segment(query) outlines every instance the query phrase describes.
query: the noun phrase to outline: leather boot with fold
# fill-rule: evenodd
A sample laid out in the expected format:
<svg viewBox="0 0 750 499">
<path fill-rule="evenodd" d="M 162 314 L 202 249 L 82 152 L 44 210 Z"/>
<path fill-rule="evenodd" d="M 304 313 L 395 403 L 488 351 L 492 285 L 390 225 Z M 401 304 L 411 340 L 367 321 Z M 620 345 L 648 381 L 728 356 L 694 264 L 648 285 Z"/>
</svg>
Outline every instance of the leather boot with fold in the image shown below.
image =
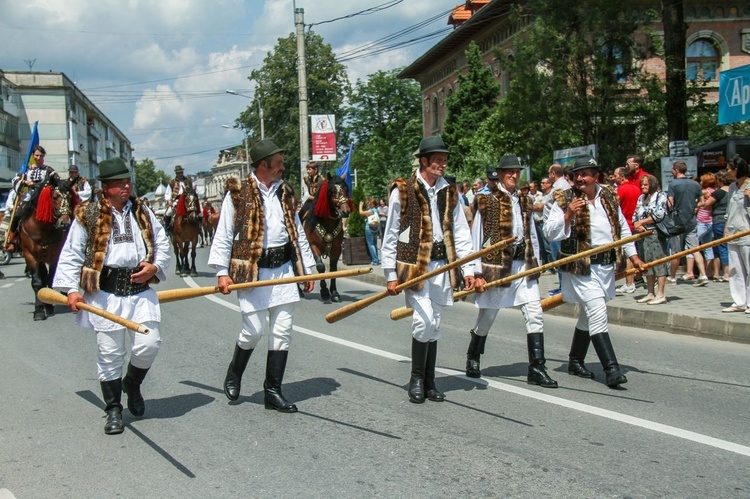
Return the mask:
<svg viewBox="0 0 750 499">
<path fill-rule="evenodd" d="M 266 379 L 264 383 L 264 403 L 266 409 L 272 409 L 284 413 L 295 413 L 298 409 L 294 404 L 286 400 L 281 391 L 281 387 L 285 371 L 288 355 L 288 351 L 268 351 L 266 371 Z"/>
<path fill-rule="evenodd" d="M 545 388 L 558 388 L 558 383 L 550 378 L 545 369 L 546 360 L 544 354 L 544 340 L 543 333 L 532 333 L 527 335 L 527 344 L 529 359 L 529 363 L 527 381 L 528 384 L 535 384 Z"/>
<path fill-rule="evenodd" d="M 614 388 L 627 382 L 627 378 L 621 373 L 608 332 L 604 332 L 592 336 L 591 339 L 604 370 L 606 378 L 605 382 L 608 387 Z"/>
<path fill-rule="evenodd" d="M 408 391 L 410 401 L 414 403 L 424 403 L 425 399 L 425 375 L 427 356 L 429 344 L 420 342 L 412 337 L 412 368 Z"/>
<path fill-rule="evenodd" d="M 594 374 L 585 367 L 584 362 L 590 342 L 591 342 L 589 332 L 576 328 L 574 334 L 569 355 L 568 374 L 590 379 L 594 379 Z"/>
<path fill-rule="evenodd" d="M 224 383 L 224 392 L 228 399 L 234 401 L 239 398 L 241 386 L 241 379 L 253 350 L 254 349 L 244 350 L 236 343 L 233 357 L 228 368 Z"/>
<path fill-rule="evenodd" d="M 127 406 L 132 415 L 138 417 L 142 416 L 145 412 L 145 402 L 140 391 L 140 387 L 149 369 L 138 368 L 129 363 L 127 369 L 127 373 L 122 382 L 122 390 L 128 396 Z"/>
<path fill-rule="evenodd" d="M 484 354 L 484 349 L 487 338 L 487 336 L 480 336 L 475 333 L 474 330 L 470 330 L 471 340 L 467 351 L 466 372 L 466 377 L 477 378 L 481 378 L 480 359 L 481 354 Z"/>
<path fill-rule="evenodd" d="M 428 342 L 428 347 L 426 359 L 424 385 L 426 393 L 426 398 L 432 401 L 441 402 L 445 400 L 445 395 L 437 389 L 435 382 L 435 372 L 437 352 L 437 341 L 432 342 Z"/>
<path fill-rule="evenodd" d="M 100 386 L 105 404 L 105 411 L 107 415 L 104 430 L 105 434 L 109 435 L 122 433 L 124 429 L 122 417 L 121 392 L 122 394 L 122 380 L 118 378 L 114 380 L 108 381 L 100 382 Z"/>
</svg>

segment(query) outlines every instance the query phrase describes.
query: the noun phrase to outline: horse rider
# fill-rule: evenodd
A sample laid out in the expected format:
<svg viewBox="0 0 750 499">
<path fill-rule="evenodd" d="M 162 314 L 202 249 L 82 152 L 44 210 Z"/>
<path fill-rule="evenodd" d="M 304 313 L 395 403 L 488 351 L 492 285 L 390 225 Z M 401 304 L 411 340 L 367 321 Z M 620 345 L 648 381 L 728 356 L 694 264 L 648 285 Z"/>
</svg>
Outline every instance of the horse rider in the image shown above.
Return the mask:
<svg viewBox="0 0 750 499">
<path fill-rule="evenodd" d="M 69 186 L 77 194 L 79 203 L 86 202 L 90 200 L 92 192 L 91 186 L 87 178 L 80 176 L 78 166 L 74 165 L 70 165 L 68 169 L 69 176 L 67 181 Z"/>
<path fill-rule="evenodd" d="M 240 185 L 232 183 L 222 205 L 221 213 L 208 260 L 208 265 L 216 269 L 219 290 L 224 294 L 229 294 L 229 284 L 256 281 L 271 281 L 295 275 L 311 274 L 315 262 L 296 210 L 296 201 L 293 188 L 282 179 L 284 168 L 284 151 L 267 138 L 252 146 L 250 153 L 254 169 Z M 242 325 L 225 378 L 224 391 L 229 400 L 237 400 L 240 394 L 241 379 L 251 355 L 265 332 L 268 318 L 268 347 L 264 388 L 264 408 L 286 413 L 297 412 L 297 407 L 283 396 L 281 389 L 291 342 L 295 303 L 300 299 L 296 284 L 277 284 L 238 291 L 237 295 L 242 317 Z M 304 292 L 311 292 L 315 285 L 313 280 L 304 283 Z"/>
<path fill-rule="evenodd" d="M 440 135 L 421 139 L 418 154 L 419 166 L 408 180 L 401 178 L 396 179 L 391 186 L 385 232 L 381 252 L 381 262 L 387 283 L 388 295 L 396 295 L 396 285 L 472 254 L 473 246 L 469 227 L 460 204 L 455 186 L 448 183 L 443 177 L 447 164 L 448 151 Z M 440 327 L 443 308 L 453 304 L 453 288 L 459 287 L 460 274 L 455 270 L 448 273 L 442 273 L 405 291 L 406 304 L 414 309 L 412 327 L 412 365 L 408 393 L 411 402 L 422 403 L 427 399 L 438 402 L 444 401 L 444 395 L 435 386 L 435 370 L 438 341 L 441 335 Z M 464 287 L 470 291 L 474 286 L 474 261 L 462 266 Z"/>
<path fill-rule="evenodd" d="M 177 165 L 174 170 L 175 174 L 175 178 L 171 179 L 165 192 L 165 200 L 167 208 L 165 215 L 165 225 L 167 232 L 171 232 L 173 224 L 173 215 L 180 200 L 184 201 L 184 196 L 188 190 L 193 190 L 193 183 L 191 178 L 184 175 L 184 170 L 181 165 Z"/>
<path fill-rule="evenodd" d="M 102 185 L 102 196 L 98 201 L 80 205 L 61 253 L 52 288 L 67 294 L 67 304 L 72 311 L 78 312 L 77 303 L 84 302 L 146 326 L 151 331 L 147 334 L 138 334 L 112 322 L 84 311 L 77 314 L 76 322 L 79 326 L 95 330 L 98 350 L 98 378 L 105 404 L 106 420 L 104 430 L 105 434 L 117 434 L 123 431 L 121 392 L 128 394 L 127 407 L 133 416 L 140 417 L 145 413 L 145 404 L 140 388 L 159 351 L 161 342 L 159 326 L 161 319 L 160 307 L 156 293 L 149 285 L 165 280 L 171 261 L 170 245 L 164 230 L 151 210 L 133 195 L 132 172 L 121 158 L 113 158 L 100 162 L 98 179 Z M 126 374 L 122 379 L 123 366 L 127 350 L 132 350 Z M 131 344 L 126 348 L 127 333 Z"/>
<path fill-rule="evenodd" d="M 32 197 L 36 190 L 42 186 L 46 181 L 52 177 L 59 181 L 59 177 L 53 168 L 44 164 L 46 154 L 46 150 L 40 145 L 35 145 L 32 150 L 32 155 L 33 163 L 29 165 L 25 174 L 18 174 L 12 181 L 12 188 L 16 197 L 20 196 L 18 207 L 11 216 L 12 220 L 10 227 L 10 232 L 7 237 L 8 243 L 6 247 L 6 252 L 14 252 L 18 246 L 17 232 L 20 222 L 28 215 L 30 207 L 28 202 Z"/>
<path fill-rule="evenodd" d="M 545 369 L 543 326 L 543 316 L 538 283 L 538 275 L 517 279 L 506 286 L 483 289 L 487 281 L 492 281 L 539 266 L 539 243 L 533 217 L 533 198 L 520 194 L 517 188 L 521 165 L 517 155 L 506 155 L 501 157 L 496 172 L 497 184 L 490 184 L 491 193 L 485 194 L 478 193 L 475 198 L 476 211 L 472 229 L 474 248 L 477 252 L 485 246 L 512 237 L 516 238 L 514 244 L 483 257 L 475 270 L 475 286 L 479 294 L 474 297 L 476 306 L 479 310 L 476 322 L 470 333 L 471 337 L 467 353 L 466 376 L 474 378 L 481 378 L 480 361 L 489 331 L 500 309 L 520 306 L 526 324 L 528 357 L 529 361 L 527 382 L 547 388 L 557 388 L 557 382 L 551 379 Z"/>
<path fill-rule="evenodd" d="M 300 212 L 300 219 L 304 221 L 307 215 L 314 207 L 313 205 L 315 197 L 321 186 L 325 180 L 318 170 L 318 166 L 316 162 L 311 161 L 307 163 L 306 169 L 307 174 L 303 179 L 302 191 L 301 198 L 303 203 Z"/>
</svg>

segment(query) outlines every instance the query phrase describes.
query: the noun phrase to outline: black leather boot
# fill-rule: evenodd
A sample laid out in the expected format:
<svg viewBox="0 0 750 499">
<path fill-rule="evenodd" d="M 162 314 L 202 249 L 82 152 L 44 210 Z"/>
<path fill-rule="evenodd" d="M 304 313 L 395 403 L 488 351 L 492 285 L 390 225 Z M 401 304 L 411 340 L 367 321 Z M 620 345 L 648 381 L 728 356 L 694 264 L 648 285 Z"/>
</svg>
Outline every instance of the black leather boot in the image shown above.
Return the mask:
<svg viewBox="0 0 750 499">
<path fill-rule="evenodd" d="M 105 411 L 107 415 L 104 430 L 105 434 L 109 435 L 123 433 L 124 427 L 122 417 L 121 392 L 122 394 L 122 380 L 118 378 L 115 380 L 100 382 L 101 389 L 105 405 Z"/>
<path fill-rule="evenodd" d="M 224 392 L 228 399 L 233 401 L 239 398 L 241 386 L 241 379 L 253 350 L 254 349 L 244 350 L 236 344 L 233 356 L 228 368 L 224 384 Z"/>
<path fill-rule="evenodd" d="M 606 378 L 605 382 L 608 387 L 614 388 L 627 382 L 627 378 L 621 373 L 608 332 L 604 332 L 592 336 L 591 339 L 604 370 Z"/>
<path fill-rule="evenodd" d="M 445 395 L 437 389 L 435 382 L 435 372 L 437 352 L 437 341 L 427 343 L 428 347 L 425 368 L 424 386 L 427 399 L 437 402 L 441 402 L 445 400 Z"/>
<path fill-rule="evenodd" d="M 297 407 L 292 403 L 286 400 L 281 391 L 281 385 L 283 381 L 288 355 L 288 351 L 268 351 L 266 373 L 266 379 L 264 383 L 264 403 L 266 409 L 273 409 L 279 412 L 288 413 L 292 413 L 297 412 Z"/>
<path fill-rule="evenodd" d="M 145 402 L 140 391 L 140 386 L 145 378 L 148 371 L 148 369 L 137 368 L 130 363 L 128 363 L 127 373 L 122 382 L 122 391 L 128 395 L 127 406 L 132 415 L 138 417 L 142 416 L 145 412 Z"/>
<path fill-rule="evenodd" d="M 412 337 L 412 368 L 408 391 L 410 401 L 414 403 L 424 403 L 425 399 L 425 373 L 429 344 L 420 342 Z"/>
<path fill-rule="evenodd" d="M 545 388 L 558 388 L 558 383 L 550 378 L 546 371 L 545 366 L 546 360 L 544 356 L 544 340 L 543 333 L 532 333 L 527 335 L 527 343 L 529 362 L 527 381 L 528 384 L 535 384 Z"/>
<path fill-rule="evenodd" d="M 568 374 L 590 379 L 594 379 L 594 374 L 585 367 L 584 361 L 590 342 L 590 337 L 589 332 L 576 328 L 574 334 L 569 355 Z"/>
<path fill-rule="evenodd" d="M 474 330 L 470 330 L 471 340 L 467 351 L 466 372 L 466 377 L 477 378 L 481 378 L 480 359 L 481 354 L 484 354 L 484 349 L 487 337 L 488 336 L 480 336 L 475 333 Z"/>
</svg>

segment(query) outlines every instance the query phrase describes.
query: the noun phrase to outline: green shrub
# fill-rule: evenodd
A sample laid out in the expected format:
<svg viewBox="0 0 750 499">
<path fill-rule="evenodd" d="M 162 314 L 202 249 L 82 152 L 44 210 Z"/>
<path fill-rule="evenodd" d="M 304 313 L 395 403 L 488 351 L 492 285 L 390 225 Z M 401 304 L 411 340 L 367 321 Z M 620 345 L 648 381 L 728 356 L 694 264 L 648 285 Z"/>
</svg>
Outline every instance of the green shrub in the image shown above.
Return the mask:
<svg viewBox="0 0 750 499">
<path fill-rule="evenodd" d="M 352 200 L 353 204 L 353 210 L 348 217 L 347 226 L 347 231 L 350 237 L 364 237 L 365 233 L 365 224 L 366 220 L 364 216 L 359 213 L 359 204 L 366 201 L 363 189 L 360 187 L 355 187 L 353 190 Z"/>
</svg>

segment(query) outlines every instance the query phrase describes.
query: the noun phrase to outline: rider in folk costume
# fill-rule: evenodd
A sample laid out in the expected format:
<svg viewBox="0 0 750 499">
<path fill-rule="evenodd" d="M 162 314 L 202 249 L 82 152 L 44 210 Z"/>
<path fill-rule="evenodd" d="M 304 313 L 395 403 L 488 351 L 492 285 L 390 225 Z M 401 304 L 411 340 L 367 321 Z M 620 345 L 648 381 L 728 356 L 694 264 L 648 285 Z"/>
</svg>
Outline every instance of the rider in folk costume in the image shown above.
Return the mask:
<svg viewBox="0 0 750 499">
<path fill-rule="evenodd" d="M 171 179 L 165 192 L 165 200 L 167 207 L 165 215 L 166 222 L 165 223 L 167 230 L 171 230 L 174 212 L 177 208 L 180 202 L 184 203 L 184 197 L 187 191 L 193 189 L 193 183 L 191 178 L 184 175 L 184 170 L 181 165 L 177 165 L 174 170 L 175 174 L 175 178 Z"/>
<path fill-rule="evenodd" d="M 61 254 L 53 285 L 54 289 L 67 294 L 68 307 L 77 313 L 76 324 L 96 331 L 98 354 L 98 378 L 105 403 L 106 421 L 104 430 L 106 434 L 117 434 L 123 431 L 121 392 L 128 394 L 127 406 L 133 416 L 143 416 L 146 406 L 139 388 L 159 352 L 161 341 L 159 326 L 161 319 L 160 306 L 155 292 L 149 285 L 164 280 L 171 261 L 170 246 L 164 230 L 152 211 L 133 196 L 132 173 L 122 159 L 114 158 L 100 162 L 99 167 L 103 194 L 98 201 L 80 205 Z M 78 302 L 84 302 L 135 322 L 144 324 L 150 331 L 147 335 L 135 333 L 105 319 L 76 308 Z M 126 342 L 129 333 L 131 355 L 126 376 L 122 378 L 123 365 L 127 351 Z"/>
<path fill-rule="evenodd" d="M 296 201 L 293 188 L 281 179 L 284 171 L 283 150 L 266 138 L 253 146 L 250 152 L 254 169 L 241 185 L 231 184 L 222 206 L 220 218 L 207 263 L 217 270 L 219 290 L 224 294 L 230 293 L 228 286 L 234 283 L 275 280 L 296 275 L 311 274 L 315 262 L 296 210 Z M 241 379 L 251 355 L 269 324 L 268 350 L 264 385 L 264 403 L 266 408 L 286 413 L 297 412 L 297 407 L 283 396 L 281 389 L 291 342 L 295 303 L 300 300 L 297 285 L 293 283 L 267 286 L 237 291 L 242 317 L 242 325 L 227 372 L 224 384 L 225 395 L 231 400 L 238 400 L 241 387 Z M 303 291 L 310 292 L 314 287 L 314 281 L 306 281 Z"/>
<path fill-rule="evenodd" d="M 69 173 L 68 184 L 72 190 L 76 193 L 80 202 L 85 202 L 90 200 L 92 192 L 92 189 L 90 184 L 86 178 L 80 176 L 78 167 L 75 165 L 70 165 L 68 171 Z"/>
<path fill-rule="evenodd" d="M 605 382 L 611 389 L 628 381 L 620 370 L 608 332 L 607 302 L 615 297 L 615 273 L 625 271 L 627 257 L 636 269 L 643 270 L 643 263 L 637 255 L 635 244 L 631 242 L 613 250 L 575 261 L 562 267 L 562 292 L 564 301 L 581 305 L 569 356 L 568 374 L 593 379 L 595 375 L 585 367 L 584 361 L 590 342 L 594 346 L 605 373 Z M 630 236 L 631 232 L 620 207 L 616 192 L 607 186 L 598 185 L 597 179 L 600 169 L 595 159 L 587 155 L 578 158 L 570 169 L 574 182 L 573 189 L 555 191 L 553 204 L 543 229 L 545 236 L 551 241 L 561 241 L 560 258 L 565 257 Z"/>
<path fill-rule="evenodd" d="M 303 221 L 309 212 L 313 209 L 313 204 L 316 196 L 325 179 L 319 172 L 317 163 L 311 161 L 307 163 L 306 170 L 307 174 L 303 179 L 301 198 L 303 203 L 300 212 L 300 217 Z"/>
<path fill-rule="evenodd" d="M 20 197 L 18 206 L 12 218 L 6 251 L 13 252 L 17 250 L 17 235 L 19 224 L 22 220 L 28 216 L 30 212 L 30 206 L 28 202 L 33 196 L 35 190 L 44 185 L 50 177 L 55 177 L 59 181 L 59 177 L 52 167 L 44 165 L 46 150 L 40 145 L 36 145 L 32 150 L 32 155 L 33 163 L 27 167 L 26 174 L 19 174 L 14 177 L 12 181 L 12 190 L 15 198 Z"/>
<path fill-rule="evenodd" d="M 558 384 L 547 375 L 545 368 L 543 318 L 537 275 L 517 279 L 507 285 L 484 289 L 485 284 L 538 266 L 539 256 L 539 243 L 533 217 L 533 198 L 518 193 L 517 185 L 521 167 L 519 159 L 513 154 L 501 157 L 497 170 L 498 182 L 489 194 L 478 194 L 475 198 L 476 212 L 472 228 L 474 251 L 514 236 L 515 243 L 483 257 L 475 270 L 475 286 L 479 294 L 475 296 L 475 304 L 479 311 L 475 326 L 470 332 L 471 337 L 467 353 L 466 376 L 480 379 L 480 355 L 484 353 L 488 332 L 501 308 L 520 306 L 526 325 L 529 364 L 527 382 L 547 388 L 557 388 Z"/>
<path fill-rule="evenodd" d="M 421 139 L 418 153 L 419 167 L 409 179 L 398 178 L 391 185 L 386 226 L 381 251 L 381 262 L 387 283 L 387 292 L 395 296 L 397 285 L 471 254 L 473 249 L 469 227 L 458 199 L 456 188 L 443 178 L 448 151 L 441 137 L 434 136 Z M 422 403 L 427 399 L 438 402 L 443 401 L 444 396 L 435 385 L 435 369 L 437 353 L 437 343 L 441 335 L 440 326 L 443 308 L 453 304 L 452 289 L 460 287 L 461 279 L 458 269 L 436 276 L 405 290 L 406 305 L 414 309 L 412 327 L 412 365 L 408 393 L 411 402 Z M 464 287 L 469 290 L 474 288 L 474 262 L 462 266 Z"/>
</svg>

